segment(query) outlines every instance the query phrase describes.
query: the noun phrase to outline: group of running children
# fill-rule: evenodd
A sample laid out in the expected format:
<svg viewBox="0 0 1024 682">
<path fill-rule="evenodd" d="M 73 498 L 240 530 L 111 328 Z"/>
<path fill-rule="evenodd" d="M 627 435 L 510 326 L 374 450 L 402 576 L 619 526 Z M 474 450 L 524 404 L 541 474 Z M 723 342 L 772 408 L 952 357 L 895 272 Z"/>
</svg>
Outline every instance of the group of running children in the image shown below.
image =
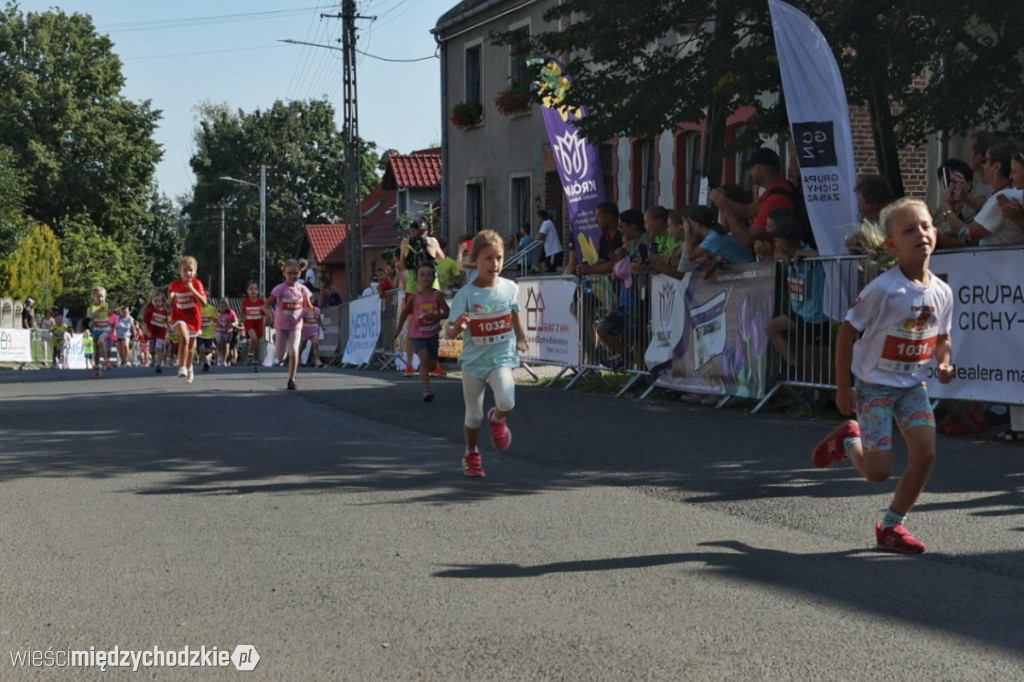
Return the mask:
<svg viewBox="0 0 1024 682">
<path fill-rule="evenodd" d="M 911 554 L 923 553 L 926 547 L 907 530 L 903 523 L 924 488 L 936 458 L 935 420 L 924 382 L 929 367 L 934 361 L 939 382 L 948 383 L 954 376 L 951 341 L 952 295 L 949 286 L 929 271 L 930 258 L 936 244 L 936 231 L 927 205 L 918 200 L 900 199 L 888 206 L 879 218 L 888 248 L 896 255 L 897 265 L 867 285 L 847 313 L 836 342 L 837 406 L 841 413 L 857 415 L 830 432 L 812 451 L 813 466 L 824 468 L 848 459 L 866 480 L 877 483 L 887 480 L 892 474 L 892 426 L 894 419 L 908 445 L 908 464 L 897 485 L 890 506 L 874 529 L 878 549 Z M 418 289 L 404 301 L 399 328 L 409 320 L 409 335 L 419 358 L 424 400 L 430 402 L 429 374 L 438 361 L 439 335 L 464 338 L 460 360 L 465 408 L 463 474 L 469 477 L 485 476 L 478 441 L 485 415 L 495 450 L 506 450 L 512 441 L 507 419 L 516 404 L 513 371 L 527 345 L 519 313 L 517 283 L 500 276 L 505 256 L 505 241 L 495 231 L 483 230 L 474 237 L 469 256 L 477 276 L 457 292 L 449 306 L 433 285 L 435 274 L 432 262 L 419 263 L 415 273 Z M 289 389 L 293 389 L 304 313 L 314 311 L 307 288 L 298 283 L 299 266 L 291 260 L 283 267 L 284 279 L 263 302 L 254 283 L 249 284 L 243 324 L 253 348 L 258 348 L 264 322 L 275 302 L 276 356 L 289 358 Z M 188 342 L 179 344 L 179 375 L 191 383 L 191 354 L 202 323 L 202 307 L 208 302 L 201 283 L 195 279 L 196 261 L 188 256 L 180 264 L 181 279 L 171 284 L 169 326 Z M 484 414 L 484 400 L 487 385 L 492 388 L 494 407 Z M 160 310 L 162 301 L 155 295 L 150 307 Z M 160 326 L 151 315 L 145 323 L 151 328 Z"/>
<path fill-rule="evenodd" d="M 847 459 L 867 481 L 880 483 L 889 479 L 893 471 L 892 430 L 894 419 L 908 446 L 908 464 L 897 485 L 890 505 L 874 529 L 877 549 L 909 554 L 924 553 L 926 546 L 903 525 L 929 478 L 936 456 L 935 419 L 924 381 L 933 362 L 938 380 L 946 384 L 954 378 L 951 337 L 953 296 L 950 287 L 930 271 L 930 258 L 936 246 L 937 232 L 927 205 L 916 199 L 900 199 L 887 206 L 880 218 L 886 245 L 896 257 L 896 265 L 866 286 L 847 312 L 836 341 L 837 407 L 843 415 L 856 415 L 835 428 L 812 450 L 812 465 L 822 469 Z M 463 471 L 466 476 L 484 476 L 478 444 L 486 386 L 491 386 L 495 405 L 486 416 L 496 451 L 508 448 L 512 437 L 505 419 L 514 407 L 513 369 L 519 365 L 518 353 L 528 349 L 519 314 L 517 284 L 500 276 L 504 258 L 504 240 L 496 233 L 486 229 L 475 236 L 469 258 L 478 276 L 458 291 L 449 308 L 432 286 L 434 275 L 431 263 L 421 264 L 416 273 L 418 289 L 404 304 L 401 321 L 412 320 L 409 332 L 421 361 L 420 376 L 425 385 L 436 359 L 437 337 L 441 330 L 451 339 L 463 335 L 464 348 L 460 359 L 465 406 Z"/>
<path fill-rule="evenodd" d="M 142 314 L 142 329 L 157 373 L 162 373 L 165 362 L 176 364 L 178 377 L 190 384 L 194 381 L 194 364 L 201 361 L 204 371 L 209 371 L 214 350 L 218 366 L 232 364 L 232 338 L 240 330 L 249 341 L 250 361 L 257 373 L 261 364 L 261 341 L 267 333 L 267 320 L 273 320 L 275 357 L 279 364 L 287 361 L 289 368 L 287 390 L 297 390 L 295 379 L 300 358 L 306 344 L 310 344 L 312 357 L 318 367 L 323 365 L 319 352 L 320 310 L 313 303 L 312 294 L 306 286 L 298 282 L 299 264 L 294 259 L 281 263 L 284 279 L 265 300 L 259 296 L 259 285 L 253 280 L 247 284 L 247 296 L 241 304 L 242 320 L 230 307 L 226 299 L 221 299 L 214 307 L 197 275 L 197 260 L 186 255 L 179 262 L 179 278 L 168 284 L 167 293 L 155 290 Z M 87 313 L 83 351 L 96 376 L 101 376 L 101 367 L 111 368 L 107 351 L 113 323 L 104 287 L 94 287 Z"/>
</svg>

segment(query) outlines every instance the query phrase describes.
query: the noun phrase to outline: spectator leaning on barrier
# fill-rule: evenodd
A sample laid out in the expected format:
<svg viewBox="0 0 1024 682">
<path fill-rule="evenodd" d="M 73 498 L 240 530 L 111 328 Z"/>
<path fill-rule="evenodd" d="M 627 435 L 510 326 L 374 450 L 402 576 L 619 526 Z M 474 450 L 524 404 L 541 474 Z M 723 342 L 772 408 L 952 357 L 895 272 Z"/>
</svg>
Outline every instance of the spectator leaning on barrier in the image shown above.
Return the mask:
<svg viewBox="0 0 1024 682">
<path fill-rule="evenodd" d="M 664 274 L 681 280 L 685 273 L 695 268 L 686 257 L 685 224 L 686 219 L 683 211 L 674 210 L 669 213 L 667 223 L 667 234 L 671 237 L 674 248 L 670 251 L 664 251 L 659 247 L 658 253 L 651 255 L 647 267 L 647 271 L 653 274 Z"/>
<path fill-rule="evenodd" d="M 859 254 L 870 253 L 880 247 L 884 237 L 878 227 L 878 223 L 881 210 L 895 199 L 894 192 L 888 179 L 883 176 L 875 174 L 864 174 L 859 176 L 855 188 L 861 220 L 855 232 L 847 235 L 845 244 L 850 254 Z"/>
<path fill-rule="evenodd" d="M 979 211 L 985 202 L 995 191 L 989 183 L 985 173 L 985 162 L 988 149 L 1001 139 L 995 134 L 987 131 L 978 131 L 971 136 L 969 145 L 968 160 L 975 175 L 976 179 L 972 193 L 966 198 L 966 202 L 975 212 Z"/>
<path fill-rule="evenodd" d="M 595 219 L 601 232 L 597 250 L 598 254 L 596 263 L 592 264 L 581 263 L 576 266 L 576 275 L 608 274 L 612 272 L 613 263 L 611 255 L 614 251 L 622 248 L 623 238 L 619 228 L 620 216 L 618 207 L 614 202 L 606 201 L 597 206 L 595 212 Z"/>
<path fill-rule="evenodd" d="M 786 281 L 789 297 L 789 312 L 771 319 L 765 329 L 771 342 L 789 367 L 800 367 L 800 357 L 804 360 L 802 369 L 808 370 L 807 361 L 811 359 L 808 353 L 796 348 L 797 344 L 815 347 L 827 345 L 831 331 L 831 324 L 823 309 L 823 294 L 825 289 L 824 270 L 820 262 L 813 262 L 804 259 L 819 254 L 802 240 L 799 222 L 792 216 L 783 211 L 777 211 L 770 216 L 768 236 L 774 240 L 778 259 L 786 265 Z"/>
<path fill-rule="evenodd" d="M 683 240 L 673 237 L 669 230 L 669 211 L 664 207 L 657 205 L 646 210 L 644 214 L 644 226 L 652 241 L 651 254 L 670 256 L 674 251 L 682 245 Z"/>
<path fill-rule="evenodd" d="M 1022 234 L 1024 234 L 1024 203 L 1005 196 L 998 196 L 997 201 L 1004 218 L 1015 223 Z M 1024 151 L 1019 149 L 1014 152 L 1011 162 L 1011 187 L 1018 190 L 1024 190 Z"/>
<path fill-rule="evenodd" d="M 748 171 L 754 183 L 763 190 L 756 198 L 748 202 L 740 202 L 730 199 L 723 188 L 717 188 L 711 191 L 708 198 L 720 209 L 722 221 L 743 244 L 755 249 L 760 259 L 770 259 L 774 257 L 774 247 L 765 237 L 768 215 L 777 210 L 785 210 L 796 214 L 796 187 L 782 176 L 780 158 L 776 152 L 767 148 L 759 148 L 752 153 L 743 164 L 743 168 Z M 731 220 L 729 214 L 742 220 Z"/>
<path fill-rule="evenodd" d="M 974 218 L 969 223 L 959 220 L 956 215 L 951 213 L 944 216 L 951 228 L 957 230 L 958 236 L 965 245 L 996 246 L 1024 243 L 1024 234 L 1015 222 L 1004 217 L 1000 205 L 1000 197 L 1020 203 L 1024 203 L 1024 191 L 1012 188 L 1010 179 L 1011 167 L 1011 158 L 1016 150 L 1015 146 L 1006 141 L 999 141 L 990 146 L 986 154 L 984 165 L 985 178 L 995 192 L 984 204 Z M 952 207 L 944 202 L 942 208 L 943 212 Z"/>
<path fill-rule="evenodd" d="M 714 220 L 714 212 L 707 206 L 693 206 L 686 210 L 686 254 L 689 261 L 696 264 L 704 270 L 704 278 L 710 278 L 722 263 L 741 263 L 752 262 L 756 259 L 753 249 L 744 243 L 731 231 Z M 725 190 L 728 194 L 739 197 L 738 192 L 745 191 L 737 186 L 730 186 Z M 733 214 L 723 214 L 726 221 L 731 223 L 742 220 Z"/>
<path fill-rule="evenodd" d="M 613 264 L 613 277 L 619 281 L 617 305 L 607 316 L 597 323 L 595 330 L 599 340 L 615 354 L 602 364 L 614 370 L 620 369 L 624 365 L 626 353 L 632 349 L 626 348 L 626 342 L 636 331 L 637 308 L 639 304 L 633 284 L 634 262 L 639 269 L 645 266 L 650 253 L 651 235 L 644 230 L 644 215 L 638 210 L 630 209 L 620 214 L 620 226 L 623 242 L 623 246 L 609 254 Z"/>
<path fill-rule="evenodd" d="M 971 222 L 976 212 L 966 202 L 972 190 L 974 178 L 973 169 L 965 162 L 958 159 L 949 159 L 937 168 L 937 175 L 940 185 L 940 198 L 939 207 L 934 216 L 933 221 L 938 231 L 937 248 L 953 248 L 963 246 L 963 242 L 957 236 L 957 230 L 952 229 L 946 217 L 955 214 L 958 225 Z"/>
</svg>

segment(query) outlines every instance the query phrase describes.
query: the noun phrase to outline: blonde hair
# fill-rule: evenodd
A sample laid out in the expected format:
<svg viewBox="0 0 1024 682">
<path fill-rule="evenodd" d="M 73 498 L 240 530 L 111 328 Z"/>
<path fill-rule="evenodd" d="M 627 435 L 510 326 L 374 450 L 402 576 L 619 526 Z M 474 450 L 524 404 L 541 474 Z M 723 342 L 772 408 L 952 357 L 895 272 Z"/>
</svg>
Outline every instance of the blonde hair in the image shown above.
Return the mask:
<svg viewBox="0 0 1024 682">
<path fill-rule="evenodd" d="M 902 197 L 886 205 L 881 211 L 879 217 L 879 224 L 885 237 L 890 237 L 892 224 L 895 214 L 906 208 L 913 207 L 921 208 L 927 215 L 931 215 L 930 211 L 926 203 L 918 199 L 906 197 Z"/>
<path fill-rule="evenodd" d="M 475 262 L 481 251 L 487 247 L 494 247 L 504 255 L 505 244 L 503 239 L 496 231 L 487 229 L 481 231 L 475 236 L 473 240 L 470 254 L 471 258 L 471 262 Z"/>
<path fill-rule="evenodd" d="M 198 263 L 195 257 L 188 255 L 181 257 L 179 264 L 179 269 L 184 265 L 191 265 L 194 269 L 198 269 Z"/>
<path fill-rule="evenodd" d="M 107 292 L 104 286 L 96 286 L 92 288 L 91 293 L 92 296 L 102 293 L 106 297 Z"/>
</svg>

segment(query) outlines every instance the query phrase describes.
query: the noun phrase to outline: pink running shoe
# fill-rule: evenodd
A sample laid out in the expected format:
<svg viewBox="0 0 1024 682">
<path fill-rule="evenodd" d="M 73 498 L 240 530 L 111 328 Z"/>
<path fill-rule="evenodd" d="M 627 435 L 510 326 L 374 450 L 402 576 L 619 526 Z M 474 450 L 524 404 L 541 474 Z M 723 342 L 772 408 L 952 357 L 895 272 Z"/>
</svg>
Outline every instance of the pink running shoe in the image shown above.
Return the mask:
<svg viewBox="0 0 1024 682">
<path fill-rule="evenodd" d="M 484 477 L 485 473 L 482 467 L 482 458 L 480 452 L 467 452 L 463 458 L 463 464 L 464 476 L 469 477 Z"/>
<path fill-rule="evenodd" d="M 824 468 L 848 458 L 844 448 L 844 439 L 851 437 L 860 437 L 860 431 L 858 423 L 853 420 L 848 420 L 837 427 L 816 445 L 812 453 L 812 464 L 818 468 Z"/>
<path fill-rule="evenodd" d="M 492 434 L 492 442 L 496 450 L 502 451 L 507 449 L 510 445 L 512 438 L 510 430 L 508 429 L 506 417 L 498 421 L 493 420 L 496 408 L 491 408 L 487 415 L 488 424 Z"/>
<path fill-rule="evenodd" d="M 915 538 L 902 524 L 889 528 L 883 528 L 879 522 L 876 526 L 877 549 L 886 551 L 910 554 L 919 554 L 925 552 L 926 548 L 925 544 Z"/>
</svg>

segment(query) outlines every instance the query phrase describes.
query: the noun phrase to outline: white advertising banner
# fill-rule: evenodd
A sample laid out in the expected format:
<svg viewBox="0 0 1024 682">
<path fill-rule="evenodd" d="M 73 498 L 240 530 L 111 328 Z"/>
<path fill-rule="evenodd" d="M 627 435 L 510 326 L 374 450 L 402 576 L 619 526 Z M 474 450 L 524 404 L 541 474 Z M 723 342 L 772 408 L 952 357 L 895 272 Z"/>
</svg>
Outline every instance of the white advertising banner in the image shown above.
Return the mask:
<svg viewBox="0 0 1024 682">
<path fill-rule="evenodd" d="M 0 362 L 19 363 L 27 363 L 32 361 L 31 350 L 31 331 L 26 329 L 20 329 L 0 328 Z"/>
<path fill-rule="evenodd" d="M 86 363 L 83 348 L 83 344 L 84 334 L 66 334 L 65 355 L 68 369 L 91 369 Z"/>
<path fill-rule="evenodd" d="M 580 329 L 574 306 L 577 287 L 575 278 L 544 277 L 535 279 L 523 278 L 518 280 L 520 316 L 526 335 L 528 351 L 519 355 L 524 362 L 571 366 L 578 366 L 580 362 Z"/>
<path fill-rule="evenodd" d="M 955 379 L 947 384 L 941 384 L 934 377 L 934 365 L 929 369 L 928 389 L 930 397 L 957 399 L 1021 405 L 1024 401 L 1024 288 L 1019 273 L 1024 251 L 1019 249 L 1005 250 L 999 249 L 934 255 L 931 262 L 931 271 L 949 284 L 953 293 L 954 309 L 952 332 L 953 363 L 956 369 Z"/>
<path fill-rule="evenodd" d="M 349 305 L 348 339 L 343 356 L 343 363 L 353 365 L 362 365 L 368 363 L 373 356 L 381 330 L 381 298 L 375 294 L 352 301 Z"/>
<path fill-rule="evenodd" d="M 836 255 L 848 253 L 844 243 L 846 230 L 860 220 L 855 191 L 856 176 L 848 103 L 842 78 L 830 47 L 818 28 L 807 15 L 781 0 L 768 0 L 788 117 L 801 174 L 802 188 L 808 213 L 820 255 Z"/>
</svg>

